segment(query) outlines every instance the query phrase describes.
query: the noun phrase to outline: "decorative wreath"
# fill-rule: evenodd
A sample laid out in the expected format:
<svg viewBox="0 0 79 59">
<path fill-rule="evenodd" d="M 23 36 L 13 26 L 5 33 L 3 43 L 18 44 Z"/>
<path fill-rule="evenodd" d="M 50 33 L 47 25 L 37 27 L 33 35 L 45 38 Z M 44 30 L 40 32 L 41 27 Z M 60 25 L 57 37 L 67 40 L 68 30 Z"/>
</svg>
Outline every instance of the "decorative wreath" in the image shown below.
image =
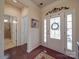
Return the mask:
<svg viewBox="0 0 79 59">
<path fill-rule="evenodd" d="M 55 22 L 55 23 L 52 24 L 51 27 L 52 30 L 58 30 L 59 28 L 59 24 Z M 56 27 L 55 28 L 52 26 L 56 25 Z"/>
</svg>

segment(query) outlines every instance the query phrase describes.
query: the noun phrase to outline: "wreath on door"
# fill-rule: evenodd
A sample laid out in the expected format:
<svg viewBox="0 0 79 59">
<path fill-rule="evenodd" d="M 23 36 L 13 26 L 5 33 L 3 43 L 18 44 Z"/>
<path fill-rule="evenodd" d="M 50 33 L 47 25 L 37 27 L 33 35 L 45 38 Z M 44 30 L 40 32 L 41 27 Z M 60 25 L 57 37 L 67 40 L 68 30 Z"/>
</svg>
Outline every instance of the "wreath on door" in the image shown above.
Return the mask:
<svg viewBox="0 0 79 59">
<path fill-rule="evenodd" d="M 58 30 L 59 28 L 59 24 L 55 22 L 55 23 L 52 24 L 51 27 L 52 30 Z"/>
</svg>

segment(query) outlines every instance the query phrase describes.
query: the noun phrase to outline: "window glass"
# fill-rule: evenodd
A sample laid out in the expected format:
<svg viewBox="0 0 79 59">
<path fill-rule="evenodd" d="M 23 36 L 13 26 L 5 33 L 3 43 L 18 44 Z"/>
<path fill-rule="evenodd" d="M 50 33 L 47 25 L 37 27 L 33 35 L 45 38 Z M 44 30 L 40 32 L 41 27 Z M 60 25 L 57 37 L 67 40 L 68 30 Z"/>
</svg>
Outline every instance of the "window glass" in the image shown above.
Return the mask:
<svg viewBox="0 0 79 59">
<path fill-rule="evenodd" d="M 67 21 L 67 28 L 72 28 L 72 22 L 71 21 Z"/>
<path fill-rule="evenodd" d="M 68 14 L 70 15 L 67 15 L 67 21 L 71 21 L 72 23 L 72 14 Z"/>
<path fill-rule="evenodd" d="M 46 18 L 44 21 L 44 42 L 48 41 L 46 39 Z"/>
<path fill-rule="evenodd" d="M 71 29 L 67 29 L 67 35 L 73 36 L 72 35 L 72 27 Z"/>
<path fill-rule="evenodd" d="M 72 44 L 71 43 L 73 42 L 68 40 L 67 45 L 68 50 L 72 50 Z"/>
<path fill-rule="evenodd" d="M 54 17 L 56 18 L 51 18 L 50 21 L 50 38 L 60 39 L 60 17 Z"/>
<path fill-rule="evenodd" d="M 72 14 L 68 14 L 70 15 L 67 15 L 67 48 L 68 50 L 72 50 Z"/>
</svg>

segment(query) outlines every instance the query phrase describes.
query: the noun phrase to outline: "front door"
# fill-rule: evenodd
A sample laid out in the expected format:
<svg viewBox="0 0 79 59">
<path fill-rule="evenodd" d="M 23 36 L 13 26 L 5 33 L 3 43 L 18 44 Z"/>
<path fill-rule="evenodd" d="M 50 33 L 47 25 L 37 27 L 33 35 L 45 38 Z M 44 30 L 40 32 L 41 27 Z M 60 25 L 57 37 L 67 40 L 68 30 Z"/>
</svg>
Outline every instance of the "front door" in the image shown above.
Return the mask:
<svg viewBox="0 0 79 59">
<path fill-rule="evenodd" d="M 65 42 L 64 29 L 64 16 L 63 15 L 65 14 L 60 12 L 58 13 L 53 14 L 49 19 L 48 17 L 47 24 L 47 43 L 48 47 L 55 50 L 60 52 L 65 53 L 64 51 L 65 47 L 64 40 Z"/>
<path fill-rule="evenodd" d="M 75 48 L 74 50 L 75 46 L 74 48 L 75 44 L 74 45 L 75 39 L 74 41 L 75 37 L 75 31 L 74 27 L 75 27 L 74 23 L 76 23 L 72 20 L 74 19 L 73 12 L 69 11 L 64 11 L 56 13 L 55 13 L 46 19 L 44 20 L 47 20 L 43 23 L 45 23 L 44 26 L 44 30 L 45 30 L 44 33 L 45 34 L 47 35 L 44 35 L 44 42 L 45 42 L 47 47 L 57 51 L 68 55 L 71 56 L 71 55 L 74 56 L 74 52 Z M 46 31 L 45 29 L 46 28 Z"/>
</svg>

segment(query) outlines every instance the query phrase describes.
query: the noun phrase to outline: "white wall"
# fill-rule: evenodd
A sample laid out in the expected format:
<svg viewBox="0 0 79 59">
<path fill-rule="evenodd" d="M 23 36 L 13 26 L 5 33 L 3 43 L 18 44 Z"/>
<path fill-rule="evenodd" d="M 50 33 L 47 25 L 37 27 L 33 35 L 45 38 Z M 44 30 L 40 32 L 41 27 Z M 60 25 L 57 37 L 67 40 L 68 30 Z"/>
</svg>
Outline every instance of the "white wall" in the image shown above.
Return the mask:
<svg viewBox="0 0 79 59">
<path fill-rule="evenodd" d="M 20 2 L 26 5 L 26 7 L 27 5 L 29 9 L 27 17 L 28 15 L 29 19 L 28 23 L 29 21 L 29 24 L 28 31 L 29 29 L 28 33 L 29 31 L 28 36 L 29 34 L 28 38 L 27 47 L 27 51 L 30 52 L 35 48 L 39 46 L 39 42 L 40 38 L 39 37 L 40 33 L 38 32 L 40 31 L 39 28 L 34 29 L 32 28 L 31 27 L 31 19 L 33 18 L 39 20 L 40 23 L 40 8 L 37 7 L 32 1 L 28 0 L 20 0 Z"/>
<path fill-rule="evenodd" d="M 21 45 L 26 44 L 28 39 L 28 25 L 29 27 L 28 22 L 28 7 L 23 7 L 21 10 L 21 23 L 20 21 L 21 25 Z"/>
<path fill-rule="evenodd" d="M 3 18 L 4 6 L 4 0 L 0 0 L 0 59 L 4 59 L 4 40 L 3 29 L 4 31 L 3 25 L 4 27 L 3 21 L 4 23 Z"/>
<path fill-rule="evenodd" d="M 27 44 L 28 40 L 28 35 L 29 37 L 28 33 L 29 34 L 28 30 L 30 29 L 28 29 L 29 25 L 29 19 L 27 15 L 25 16 L 23 16 L 21 22 L 21 45 Z"/>
<path fill-rule="evenodd" d="M 78 16 L 79 18 L 79 13 L 78 12 L 79 10 L 78 5 L 77 1 L 78 2 L 77 0 L 63 0 L 59 1 L 61 0 L 58 1 L 53 3 L 43 8 L 42 9 L 42 13 L 41 11 L 42 14 L 42 23 L 43 21 L 45 17 L 45 13 L 46 13 L 50 10 L 57 7 L 67 6 L 71 8 L 70 9 L 75 11 L 75 20 L 74 18 L 75 22 L 74 26 L 75 24 L 75 28 L 74 33 L 75 31 L 74 36 L 74 40 L 75 41 L 74 45 L 75 43 L 74 48 L 76 52 L 76 44 L 77 38 L 79 41 L 79 36 L 76 35 L 79 35 L 78 31 L 79 29 L 78 24 L 79 26 L 78 22 L 79 24 Z M 46 45 L 46 43 L 45 45 L 43 39 L 44 41 L 43 33 L 44 35 L 43 30 L 43 26 L 42 28 L 43 24 L 43 22 L 42 24 L 41 28 L 42 26 L 41 32 L 42 36 L 41 34 L 42 39 L 41 37 L 42 41 L 42 45 L 49 47 Z M 54 49 L 52 47 L 53 43 L 49 43 L 53 41 L 51 40 L 49 40 L 48 44 L 51 46 L 48 48 Z M 63 1 L 63 2 L 62 3 L 62 1 Z"/>
</svg>

